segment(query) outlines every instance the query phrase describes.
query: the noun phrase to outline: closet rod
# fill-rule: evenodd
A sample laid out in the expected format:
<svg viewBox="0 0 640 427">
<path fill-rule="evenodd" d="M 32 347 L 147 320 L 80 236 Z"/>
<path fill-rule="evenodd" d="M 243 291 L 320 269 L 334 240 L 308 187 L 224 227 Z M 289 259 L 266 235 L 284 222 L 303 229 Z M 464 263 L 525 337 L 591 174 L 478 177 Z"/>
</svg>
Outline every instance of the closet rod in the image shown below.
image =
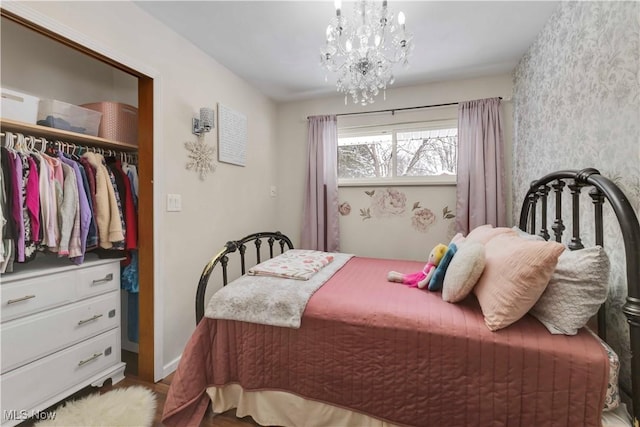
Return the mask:
<svg viewBox="0 0 640 427">
<path fill-rule="evenodd" d="M 427 105 L 420 106 L 408 107 L 389 109 L 370 111 L 366 111 L 345 113 L 339 113 L 335 116 L 344 116 L 355 115 L 370 114 L 391 112 L 394 116 L 395 112 L 402 111 L 420 109 L 440 107 L 457 105 L 461 102 L 450 102 L 452 103 L 447 103 Z M 497 97 L 501 100 L 504 99 L 501 97 Z M 308 120 L 311 116 L 307 116 Z"/>
<path fill-rule="evenodd" d="M 58 140 L 48 140 L 45 138 L 41 138 L 30 135 L 25 135 L 34 139 L 32 141 L 44 144 L 49 144 L 58 145 L 62 144 L 70 148 L 82 148 L 87 151 L 91 151 L 95 152 L 97 150 L 103 154 L 109 152 L 122 153 L 133 157 L 131 158 L 136 158 L 138 154 L 134 152 L 130 152 L 125 150 L 113 148 L 94 147 L 89 145 L 83 144 L 70 143 Z M 25 136 L 22 132 L 9 132 L 14 135 L 21 134 Z M 7 136 L 5 132 L 0 132 L 0 137 L 5 137 Z"/>
</svg>

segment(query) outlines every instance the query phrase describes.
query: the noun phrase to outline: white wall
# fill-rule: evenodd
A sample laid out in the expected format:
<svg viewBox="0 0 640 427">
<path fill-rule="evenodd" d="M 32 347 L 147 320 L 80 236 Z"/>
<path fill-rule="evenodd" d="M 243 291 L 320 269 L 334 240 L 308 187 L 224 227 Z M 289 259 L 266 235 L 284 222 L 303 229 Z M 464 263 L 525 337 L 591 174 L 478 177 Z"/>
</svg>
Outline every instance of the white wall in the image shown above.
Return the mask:
<svg viewBox="0 0 640 427">
<path fill-rule="evenodd" d="M 77 105 L 85 103 L 101 101 L 115 101 L 137 106 L 137 78 L 126 73 L 108 66 L 99 60 L 89 57 L 78 51 L 69 48 L 47 37 L 26 28 L 3 17 L 0 29 L 2 36 L 0 40 L 2 57 L 1 68 L 2 86 L 14 89 L 42 98 L 55 99 Z"/>
<path fill-rule="evenodd" d="M 158 178 L 154 183 L 162 200 L 166 200 L 166 193 L 182 194 L 182 211 L 176 213 L 156 212 L 157 225 L 162 232 L 155 262 L 163 273 L 155 278 L 156 289 L 164 295 L 164 305 L 159 311 L 163 316 L 163 337 L 156 337 L 164 342 L 162 358 L 166 367 L 180 355 L 194 327 L 194 294 L 202 268 L 226 240 L 260 229 L 275 228 L 276 200 L 269 197 L 269 185 L 276 182 L 276 110 L 273 102 L 211 58 L 130 2 L 23 2 L 21 6 L 43 15 L 86 37 L 89 41 L 158 72 L 161 97 L 160 108 L 154 112 L 154 119 L 160 123 L 160 131 L 155 140 L 155 149 L 162 153 L 162 159 L 155 166 Z M 191 119 L 202 106 L 214 107 L 219 102 L 245 114 L 248 121 L 247 167 L 216 163 L 216 171 L 204 181 L 199 180 L 195 172 L 184 170 L 188 155 L 183 143 L 196 140 L 191 133 Z M 206 135 L 205 143 L 217 146 L 216 133 Z"/>
<path fill-rule="evenodd" d="M 446 103 L 501 96 L 504 100 L 503 109 L 507 170 L 506 176 L 510 178 L 511 150 L 513 128 L 511 103 L 512 77 L 509 73 L 491 77 L 434 83 L 413 87 L 396 88 L 387 92 L 385 101 L 381 97 L 373 104 L 366 107 L 350 104 L 346 107 L 342 96 L 279 104 L 277 118 L 277 133 L 279 157 L 285 161 L 279 171 L 278 187 L 278 227 L 289 234 L 296 246 L 299 242 L 305 180 L 305 170 L 307 139 L 307 116 L 362 111 L 370 111 Z M 455 212 L 455 186 L 391 187 L 403 192 L 407 199 L 408 206 L 403 214 L 392 218 L 381 218 L 361 219 L 359 209 L 367 207 L 370 203 L 369 197 L 364 191 L 384 191 L 386 187 L 342 187 L 339 191 L 340 202 L 348 202 L 352 208 L 349 216 L 341 216 L 341 250 L 363 256 L 412 259 L 423 260 L 436 243 L 447 243 L 451 236 L 450 221 L 442 218 L 442 210 L 446 205 Z M 338 126 L 357 126 L 398 122 L 427 121 L 457 118 L 457 107 L 441 107 L 405 112 L 338 117 Z M 436 221 L 426 234 L 410 227 L 413 202 L 420 202 L 420 206 L 430 208 L 436 216 Z M 508 182 L 508 201 L 510 201 L 510 183 Z"/>
</svg>

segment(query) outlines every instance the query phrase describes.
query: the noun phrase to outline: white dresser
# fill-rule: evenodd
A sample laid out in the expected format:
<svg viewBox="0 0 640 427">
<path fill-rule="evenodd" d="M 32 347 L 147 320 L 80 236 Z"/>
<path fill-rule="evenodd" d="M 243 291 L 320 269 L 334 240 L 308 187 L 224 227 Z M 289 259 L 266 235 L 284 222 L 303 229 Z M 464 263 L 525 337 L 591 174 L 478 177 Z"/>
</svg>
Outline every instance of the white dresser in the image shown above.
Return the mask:
<svg viewBox="0 0 640 427">
<path fill-rule="evenodd" d="M 61 265 L 59 259 L 49 258 L 29 266 L 23 271 L 2 275 L 0 282 L 1 307 L 0 340 L 1 349 L 0 404 L 2 411 L 2 427 L 14 425 L 89 385 L 100 386 L 110 377 L 114 384 L 123 379 L 125 364 L 121 362 L 120 309 L 120 268 L 118 259 L 90 259 L 79 266 Z"/>
</svg>

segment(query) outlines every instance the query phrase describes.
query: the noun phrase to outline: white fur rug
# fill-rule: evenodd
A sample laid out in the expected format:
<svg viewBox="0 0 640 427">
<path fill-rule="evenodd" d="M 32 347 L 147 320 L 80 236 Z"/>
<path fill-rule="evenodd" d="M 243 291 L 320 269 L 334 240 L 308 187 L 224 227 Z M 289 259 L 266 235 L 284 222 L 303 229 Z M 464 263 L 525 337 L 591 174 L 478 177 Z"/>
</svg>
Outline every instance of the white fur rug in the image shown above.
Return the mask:
<svg viewBox="0 0 640 427">
<path fill-rule="evenodd" d="M 37 423 L 34 427 L 100 427 L 132 426 L 139 427 L 148 427 L 152 426 L 156 409 L 156 398 L 154 393 L 150 390 L 141 386 L 134 386 L 130 387 L 115 389 L 103 394 L 96 393 L 75 401 L 69 401 L 55 409 L 55 418 Z"/>
</svg>

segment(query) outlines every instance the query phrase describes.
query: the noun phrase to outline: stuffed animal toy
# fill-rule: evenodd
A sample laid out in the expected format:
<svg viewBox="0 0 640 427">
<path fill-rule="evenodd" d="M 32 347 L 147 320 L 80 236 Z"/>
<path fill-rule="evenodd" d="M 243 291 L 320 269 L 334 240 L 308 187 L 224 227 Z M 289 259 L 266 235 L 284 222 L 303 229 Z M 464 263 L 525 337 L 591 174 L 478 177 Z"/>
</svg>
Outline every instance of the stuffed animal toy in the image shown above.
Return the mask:
<svg viewBox="0 0 640 427">
<path fill-rule="evenodd" d="M 454 243 L 450 243 L 444 255 L 440 261 L 431 278 L 428 284 L 428 291 L 438 291 L 442 289 L 443 284 L 446 272 L 451 261 L 456 253 L 458 249 L 457 245 Z"/>
<path fill-rule="evenodd" d="M 389 272 L 387 277 L 388 281 L 397 282 L 402 283 L 411 287 L 417 287 L 421 289 L 427 286 L 436 268 L 448 249 L 446 245 L 437 244 L 430 253 L 427 263 L 421 271 L 412 273 L 405 274 L 393 271 Z"/>
</svg>

